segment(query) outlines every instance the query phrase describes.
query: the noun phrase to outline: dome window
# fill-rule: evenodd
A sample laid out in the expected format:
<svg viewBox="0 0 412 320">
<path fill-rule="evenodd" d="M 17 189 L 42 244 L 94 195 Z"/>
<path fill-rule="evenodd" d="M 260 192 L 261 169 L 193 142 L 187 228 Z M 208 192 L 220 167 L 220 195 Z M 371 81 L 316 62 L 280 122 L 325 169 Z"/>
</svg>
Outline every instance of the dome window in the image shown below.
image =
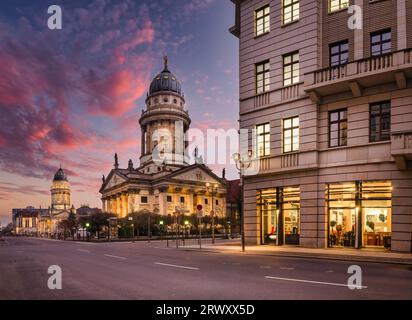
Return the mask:
<svg viewBox="0 0 412 320">
<path fill-rule="evenodd" d="M 175 104 L 177 104 L 177 99 L 174 99 L 173 102 Z"/>
<path fill-rule="evenodd" d="M 168 98 L 164 98 L 163 100 L 166 104 L 167 103 L 169 102 Z"/>
<path fill-rule="evenodd" d="M 156 105 L 158 102 L 159 104 L 159 99 L 157 98 L 156 97 L 154 101 Z"/>
</svg>

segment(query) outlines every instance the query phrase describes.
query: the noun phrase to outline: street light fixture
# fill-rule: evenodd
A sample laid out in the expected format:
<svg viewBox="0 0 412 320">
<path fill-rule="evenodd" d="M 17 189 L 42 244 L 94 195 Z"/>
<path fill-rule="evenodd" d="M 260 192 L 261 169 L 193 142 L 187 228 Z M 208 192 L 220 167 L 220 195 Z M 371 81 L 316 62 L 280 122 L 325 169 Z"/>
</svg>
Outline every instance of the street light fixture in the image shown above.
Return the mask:
<svg viewBox="0 0 412 320">
<path fill-rule="evenodd" d="M 215 242 L 214 223 L 214 218 L 215 214 L 214 209 L 214 197 L 217 193 L 217 191 L 219 186 L 216 182 L 212 187 L 211 185 L 208 181 L 206 184 L 207 191 L 208 190 L 209 192 L 209 188 L 211 190 L 212 198 L 212 209 L 210 213 L 210 214 L 212 218 L 212 244 L 216 243 Z"/>
<path fill-rule="evenodd" d="M 251 167 L 252 161 L 252 157 L 253 153 L 252 150 L 249 150 L 247 155 L 247 159 L 245 159 L 239 154 L 241 153 L 236 153 L 232 156 L 236 164 L 236 168 L 238 169 L 241 181 L 241 211 L 240 209 L 241 215 L 241 238 L 242 252 L 246 251 L 245 250 L 244 219 L 244 171 Z"/>
<path fill-rule="evenodd" d="M 134 243 L 134 224 L 132 223 L 131 224 L 132 230 L 132 240 Z M 129 216 L 128 219 L 131 223 L 132 222 L 133 220 L 133 217 L 131 216 Z"/>
</svg>

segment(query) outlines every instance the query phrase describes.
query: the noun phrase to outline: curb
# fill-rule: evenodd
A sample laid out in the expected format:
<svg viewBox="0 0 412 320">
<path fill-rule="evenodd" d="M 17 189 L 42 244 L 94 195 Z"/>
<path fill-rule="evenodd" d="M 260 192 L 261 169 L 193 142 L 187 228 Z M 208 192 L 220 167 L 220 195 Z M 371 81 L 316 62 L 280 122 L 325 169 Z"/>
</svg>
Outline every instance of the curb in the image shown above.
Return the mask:
<svg viewBox="0 0 412 320">
<path fill-rule="evenodd" d="M 229 250 L 216 250 L 208 248 L 197 249 L 195 248 L 184 248 L 180 247 L 181 250 L 188 251 L 206 252 L 215 253 L 222 253 L 220 254 L 228 253 L 232 254 L 236 253 L 240 253 L 246 255 L 268 256 L 285 257 L 292 258 L 315 259 L 324 260 L 347 261 L 365 262 L 372 263 L 396 264 L 403 265 L 412 265 L 412 260 L 405 260 L 397 258 L 394 258 L 394 260 L 387 260 L 387 258 L 376 258 L 370 257 L 352 256 L 342 255 L 338 256 L 327 254 L 314 255 L 312 254 L 284 252 L 280 253 L 268 252 L 270 253 L 256 252 L 247 252 L 243 253 L 239 251 Z"/>
</svg>

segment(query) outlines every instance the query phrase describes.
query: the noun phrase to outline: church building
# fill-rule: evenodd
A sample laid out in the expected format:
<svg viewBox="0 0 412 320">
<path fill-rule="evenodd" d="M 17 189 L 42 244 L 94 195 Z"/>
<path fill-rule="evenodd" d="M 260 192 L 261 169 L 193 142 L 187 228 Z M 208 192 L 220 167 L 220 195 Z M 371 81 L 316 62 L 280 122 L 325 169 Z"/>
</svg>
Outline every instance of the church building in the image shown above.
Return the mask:
<svg viewBox="0 0 412 320">
<path fill-rule="evenodd" d="M 120 168 L 118 154 L 115 155 L 114 167 L 103 181 L 100 191 L 102 198 L 102 207 L 104 212 L 116 214 L 118 218 L 122 218 L 133 212 L 138 212 L 143 210 L 162 215 L 184 214 L 188 215 L 197 213 L 197 206 L 202 204 L 203 214 L 221 217 L 226 217 L 226 181 L 224 177 L 220 177 L 213 173 L 203 162 L 202 158 L 196 150 L 194 164 L 190 164 L 190 157 L 187 153 L 187 135 L 191 122 L 188 110 L 185 107 L 185 99 L 180 83 L 175 76 L 169 70 L 166 56 L 165 58 L 164 69 L 152 80 L 146 100 L 146 106 L 141 115 L 139 122 L 142 134 L 140 164 L 137 168 L 133 165 L 133 161 L 129 159 L 127 168 Z"/>
</svg>

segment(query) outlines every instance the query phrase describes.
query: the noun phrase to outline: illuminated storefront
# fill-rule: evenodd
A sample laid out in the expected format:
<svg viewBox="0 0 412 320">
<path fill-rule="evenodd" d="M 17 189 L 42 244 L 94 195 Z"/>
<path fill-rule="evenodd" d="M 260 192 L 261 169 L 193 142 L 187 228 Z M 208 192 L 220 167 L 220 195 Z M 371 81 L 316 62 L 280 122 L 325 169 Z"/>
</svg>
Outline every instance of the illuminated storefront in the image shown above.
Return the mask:
<svg viewBox="0 0 412 320">
<path fill-rule="evenodd" d="M 278 245 L 289 244 L 299 244 L 300 226 L 300 191 L 299 187 L 291 187 L 283 188 L 279 187 L 270 189 L 260 190 L 257 193 L 257 208 L 261 222 L 260 243 L 265 244 L 274 243 Z"/>
<path fill-rule="evenodd" d="M 329 246 L 334 247 L 341 246 L 358 248 L 364 246 L 390 247 L 391 231 L 391 215 L 392 187 L 391 182 L 385 181 L 358 181 L 356 182 L 326 185 L 326 196 L 328 208 L 328 230 Z"/>
</svg>

